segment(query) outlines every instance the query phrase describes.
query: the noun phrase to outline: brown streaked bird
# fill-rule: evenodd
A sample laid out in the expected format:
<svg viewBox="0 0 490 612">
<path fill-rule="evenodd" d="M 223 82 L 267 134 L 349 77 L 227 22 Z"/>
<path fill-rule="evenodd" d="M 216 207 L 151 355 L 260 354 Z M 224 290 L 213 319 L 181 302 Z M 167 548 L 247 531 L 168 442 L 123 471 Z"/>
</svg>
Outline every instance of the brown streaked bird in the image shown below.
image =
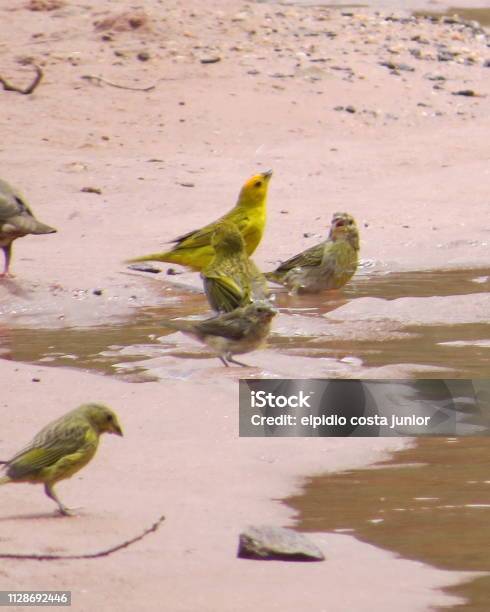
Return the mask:
<svg viewBox="0 0 490 612">
<path fill-rule="evenodd" d="M 233 355 L 251 352 L 263 345 L 270 331 L 271 322 L 277 312 L 268 301 L 258 301 L 206 320 L 196 321 L 174 320 L 162 322 L 165 327 L 177 330 L 194 338 L 212 349 L 227 368 L 230 362 L 241 366 L 248 367 L 245 363 L 235 360 Z"/>
<path fill-rule="evenodd" d="M 44 484 L 45 495 L 55 501 L 62 515 L 69 515 L 73 512 L 61 502 L 54 491 L 54 485 L 61 480 L 69 478 L 86 465 L 95 456 L 101 433 L 110 433 L 123 436 L 116 414 L 104 404 L 90 403 L 80 406 L 44 427 L 34 438 L 30 444 L 9 460 L 3 463 L 6 475 L 0 479 L 0 485 L 11 483 L 19 483 Z"/>
<path fill-rule="evenodd" d="M 244 239 L 233 222 L 223 221 L 217 224 L 212 236 L 211 243 L 214 249 L 214 256 L 209 265 L 204 268 L 201 273 L 205 292 L 212 309 L 218 312 L 230 312 L 236 308 L 246 305 L 256 300 L 266 300 L 269 293 L 265 277 L 246 253 Z"/>
<path fill-rule="evenodd" d="M 23 237 L 29 234 L 46 234 L 55 233 L 57 230 L 37 220 L 21 194 L 14 188 L 5 181 L 0 179 L 0 247 L 3 251 L 5 260 L 3 273 L 0 276 L 10 276 L 9 269 L 12 253 L 12 242 L 18 238 Z"/>
<path fill-rule="evenodd" d="M 211 262 L 214 252 L 211 242 L 212 235 L 217 223 L 224 221 L 230 221 L 234 223 L 242 235 L 246 246 L 246 251 L 249 256 L 254 252 L 261 240 L 266 222 L 266 205 L 269 182 L 272 175 L 272 169 L 255 175 L 246 181 L 241 190 L 235 207 L 217 220 L 200 229 L 189 232 L 171 241 L 177 244 L 171 250 L 161 253 L 155 253 L 131 259 L 126 263 L 136 263 L 144 261 L 161 261 L 178 264 L 200 271 Z"/>
<path fill-rule="evenodd" d="M 333 215 L 329 235 L 325 241 L 302 252 L 282 263 L 275 270 L 265 274 L 266 278 L 272 282 L 286 286 L 292 294 L 303 293 L 318 293 L 325 290 L 338 289 L 345 285 L 353 276 L 357 268 L 359 256 L 359 234 L 355 220 L 350 214 L 338 212 Z"/>
</svg>

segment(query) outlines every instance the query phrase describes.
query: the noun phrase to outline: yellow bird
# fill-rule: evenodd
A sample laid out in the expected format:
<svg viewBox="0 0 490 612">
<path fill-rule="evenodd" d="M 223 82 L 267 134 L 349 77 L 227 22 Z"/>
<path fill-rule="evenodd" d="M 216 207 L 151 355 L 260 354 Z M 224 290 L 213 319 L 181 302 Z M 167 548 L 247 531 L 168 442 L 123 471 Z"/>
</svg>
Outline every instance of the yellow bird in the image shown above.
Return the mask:
<svg viewBox="0 0 490 612">
<path fill-rule="evenodd" d="M 216 221 L 200 229 L 189 232 L 171 241 L 177 244 L 171 250 L 161 253 L 155 253 L 132 259 L 126 263 L 135 263 L 145 261 L 160 261 L 178 264 L 200 271 L 210 263 L 215 252 L 211 244 L 212 236 L 217 224 L 222 221 L 230 221 L 234 223 L 242 235 L 246 246 L 246 251 L 249 256 L 254 252 L 261 240 L 266 222 L 266 205 L 268 186 L 273 171 L 269 170 L 251 177 L 242 187 L 235 207 Z"/>
<path fill-rule="evenodd" d="M 334 213 L 332 220 L 329 235 L 325 241 L 306 250 L 280 264 L 276 270 L 265 274 L 266 278 L 274 283 L 281 284 L 290 289 L 293 294 L 302 293 L 317 293 L 325 290 L 338 289 L 345 285 L 352 277 L 357 269 L 359 252 L 359 234 L 356 223 L 353 217 L 346 213 Z"/>
<path fill-rule="evenodd" d="M 37 220 L 21 194 L 14 188 L 5 181 L 0 180 L 0 247 L 4 253 L 5 264 L 3 273 L 0 273 L 0 277 L 5 276 L 9 276 L 9 268 L 12 251 L 12 244 L 15 239 L 31 234 L 44 234 L 55 233 L 57 230 Z"/>
<path fill-rule="evenodd" d="M 222 221 L 216 225 L 211 241 L 215 254 L 209 265 L 202 270 L 201 275 L 208 300 L 212 308 L 217 312 L 229 312 L 240 306 L 244 306 L 255 300 L 265 300 L 268 296 L 267 283 L 265 277 L 247 255 L 243 238 L 235 225 L 230 222 Z"/>
<path fill-rule="evenodd" d="M 25 482 L 34 484 L 43 483 L 46 495 L 56 502 L 62 515 L 69 515 L 73 513 L 59 499 L 54 491 L 54 486 L 58 481 L 69 478 L 86 465 L 94 456 L 98 446 L 100 435 L 105 432 L 123 436 L 116 414 L 105 405 L 94 403 L 82 405 L 49 424 L 36 435 L 29 445 L 3 464 L 7 476 L 0 478 L 0 484 Z"/>
</svg>

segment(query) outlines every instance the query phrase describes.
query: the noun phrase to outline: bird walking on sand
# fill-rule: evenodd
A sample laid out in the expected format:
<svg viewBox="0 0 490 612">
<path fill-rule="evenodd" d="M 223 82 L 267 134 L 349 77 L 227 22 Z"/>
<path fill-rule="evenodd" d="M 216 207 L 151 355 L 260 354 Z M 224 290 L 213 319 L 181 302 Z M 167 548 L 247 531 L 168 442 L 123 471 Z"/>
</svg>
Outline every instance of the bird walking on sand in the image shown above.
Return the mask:
<svg viewBox="0 0 490 612">
<path fill-rule="evenodd" d="M 247 305 L 255 300 L 267 300 L 268 294 L 268 289 L 265 277 L 247 255 L 243 238 L 234 223 L 223 221 L 217 224 L 212 236 L 211 243 L 215 253 L 209 265 L 204 268 L 201 273 L 205 292 L 212 309 L 218 312 L 230 312 L 236 308 Z"/>
<path fill-rule="evenodd" d="M 33 484 L 42 483 L 47 496 L 56 502 L 62 515 L 69 515 L 74 513 L 60 501 L 54 490 L 54 486 L 58 481 L 69 478 L 90 462 L 97 450 L 100 435 L 105 432 L 123 436 L 116 414 L 104 404 L 91 403 L 82 405 L 44 427 L 34 438 L 31 443 L 8 461 L 3 462 L 6 475 L 0 479 L 0 484 L 27 482 Z"/>
<path fill-rule="evenodd" d="M 21 194 L 14 188 L 5 181 L 0 179 L 0 247 L 4 253 L 4 272 L 0 273 L 0 277 L 5 276 L 9 276 L 9 269 L 12 253 L 12 244 L 15 239 L 31 234 L 44 234 L 55 233 L 57 230 L 37 220 Z"/>
<path fill-rule="evenodd" d="M 235 360 L 232 355 L 250 352 L 263 345 L 270 331 L 271 322 L 277 311 L 267 302 L 262 300 L 206 320 L 196 321 L 173 320 L 164 322 L 163 325 L 171 329 L 177 330 L 192 337 L 211 348 L 217 355 L 224 365 L 228 367 L 230 362 L 241 366 L 248 367 L 245 363 Z"/>
<path fill-rule="evenodd" d="M 346 213 L 334 213 L 332 220 L 329 235 L 327 240 L 308 249 L 283 262 L 273 271 L 265 274 L 266 278 L 272 282 L 286 286 L 293 294 L 302 293 L 318 293 L 325 290 L 338 289 L 345 285 L 352 277 L 357 269 L 359 252 L 359 233 L 354 218 Z"/>
<path fill-rule="evenodd" d="M 131 259 L 126 263 L 135 263 L 145 261 L 160 261 L 182 265 L 200 271 L 210 263 L 214 255 L 214 251 L 211 242 L 212 236 L 217 224 L 222 221 L 230 221 L 234 223 L 242 235 L 246 246 L 246 251 L 249 256 L 254 252 L 261 240 L 265 226 L 267 193 L 272 171 L 270 170 L 253 176 L 242 186 L 236 205 L 231 210 L 216 221 L 207 225 L 200 229 L 189 232 L 171 241 L 177 244 L 171 250 L 161 253 L 155 253 Z"/>
</svg>

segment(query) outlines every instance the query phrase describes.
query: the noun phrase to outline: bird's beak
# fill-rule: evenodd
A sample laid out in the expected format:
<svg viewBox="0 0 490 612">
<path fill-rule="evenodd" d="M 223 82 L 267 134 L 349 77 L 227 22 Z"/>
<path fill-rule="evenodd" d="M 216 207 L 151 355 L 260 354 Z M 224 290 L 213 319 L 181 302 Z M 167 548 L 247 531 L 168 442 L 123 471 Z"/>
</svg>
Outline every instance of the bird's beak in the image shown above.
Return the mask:
<svg viewBox="0 0 490 612">
<path fill-rule="evenodd" d="M 114 422 L 112 432 L 113 433 L 119 436 L 123 437 L 123 433 L 121 428 L 119 424 Z"/>
<path fill-rule="evenodd" d="M 271 177 L 273 173 L 272 169 L 271 169 L 262 173 L 262 176 L 265 178 L 269 178 Z"/>
</svg>

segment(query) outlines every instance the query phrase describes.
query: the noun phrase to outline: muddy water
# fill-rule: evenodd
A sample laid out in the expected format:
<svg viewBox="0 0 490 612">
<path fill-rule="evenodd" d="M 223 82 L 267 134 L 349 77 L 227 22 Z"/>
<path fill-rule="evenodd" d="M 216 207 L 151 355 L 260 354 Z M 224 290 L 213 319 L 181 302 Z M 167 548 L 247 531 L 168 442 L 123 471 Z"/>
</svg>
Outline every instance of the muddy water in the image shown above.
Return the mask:
<svg viewBox="0 0 490 612">
<path fill-rule="evenodd" d="M 360 538 L 408 557 L 445 568 L 490 571 L 488 544 L 490 533 L 490 458 L 488 437 L 450 439 L 421 439 L 415 448 L 397 454 L 393 461 L 377 467 L 314 478 L 308 482 L 304 494 L 286 501 L 299 512 L 299 529 L 308 531 L 350 530 Z M 270 339 L 271 351 L 287 355 L 293 363 L 296 355 L 342 359 L 350 355 L 362 361 L 363 366 L 405 363 L 415 364 L 412 373 L 417 375 L 417 364 L 440 368 L 422 377 L 490 378 L 490 324 L 481 324 L 398 326 L 402 332 L 397 337 L 379 335 L 373 339 L 363 341 L 339 337 L 288 334 L 288 324 L 300 313 L 303 322 L 317 322 L 325 327 L 324 315 L 349 302 L 366 296 L 390 300 L 410 296 L 420 298 L 488 293 L 490 269 L 376 274 L 366 268 L 342 291 L 324 295 L 292 297 L 280 289 L 275 300 L 281 314 L 280 334 L 276 332 Z M 115 364 L 127 364 L 120 376 L 129 380 L 145 382 L 145 359 L 169 353 L 177 358 L 177 369 L 181 369 L 198 356 L 208 357 L 203 348 L 190 355 L 179 348 L 182 338 L 180 334 L 162 338 L 166 333 L 160 321 L 165 318 L 204 315 L 209 312 L 203 296 L 175 289 L 167 305 L 137 310 L 134 316 L 96 327 L 47 329 L 22 327 L 21 319 L 11 318 L 0 326 L 0 357 L 47 365 L 81 368 L 113 375 L 120 371 Z M 483 577 L 455 589 L 470 601 L 461 610 L 488 611 L 490 578 Z M 217 367 L 214 359 L 209 361 L 209 367 Z M 446 366 L 454 370 L 449 376 Z"/>
<path fill-rule="evenodd" d="M 392 460 L 370 468 L 316 477 L 309 480 L 302 495 L 284 500 L 298 512 L 297 528 L 302 531 L 334 531 L 351 533 L 361 540 L 395 552 L 406 558 L 417 560 L 445 569 L 490 572 L 490 556 L 488 550 L 490 535 L 490 447 L 488 438 L 420 438 L 416 447 L 397 453 Z M 462 611 L 487 612 L 489 608 L 490 590 L 490 575 L 482 577 L 450 590 L 469 600 L 465 604 L 456 608 Z"/>
<path fill-rule="evenodd" d="M 478 293 L 488 290 L 490 269 L 388 274 L 370 274 L 369 270 L 359 275 L 342 291 L 324 295 L 292 297 L 280 290 L 276 296 L 276 304 L 281 313 L 281 333 L 272 334 L 269 344 L 271 348 L 292 356 L 301 355 L 313 358 L 326 357 L 337 360 L 353 357 L 361 361 L 364 368 L 401 363 L 414 364 L 412 373 L 417 374 L 417 365 L 436 368 L 429 373 L 425 372 L 424 377 L 450 376 L 444 368 L 452 368 L 451 377 L 474 378 L 486 378 L 490 370 L 490 325 L 481 323 L 450 325 L 399 327 L 405 332 L 394 338 L 376 334 L 373 339 L 357 340 L 349 333 L 347 338 L 309 335 L 288 335 L 288 324 L 298 312 L 325 327 L 323 315 L 351 300 L 367 296 L 388 299 L 410 296 L 414 297 L 445 296 Z M 85 328 L 38 329 L 21 327 L 20 319 L 11 318 L 8 326 L 0 327 L 0 356 L 13 360 L 87 369 L 109 374 L 115 374 L 114 365 L 139 361 L 134 372 L 141 372 L 143 360 L 166 353 L 175 357 L 189 358 L 188 352 L 181 353 L 182 335 L 174 334 L 162 344 L 158 339 L 169 333 L 162 325 L 162 319 L 208 313 L 205 297 L 176 290 L 180 298 L 176 305 L 175 295 L 167 306 L 139 309 L 134 316 L 111 324 Z M 196 346 L 194 357 L 209 355 Z M 132 369 L 125 366 L 125 377 Z"/>
<path fill-rule="evenodd" d="M 411 12 L 414 16 L 435 18 L 452 17 L 455 15 L 462 19 L 470 21 L 477 21 L 483 26 L 490 26 L 490 7 L 484 6 L 485 2 L 480 1 L 475 2 L 473 7 L 453 5 L 447 2 L 434 2 L 430 0 L 366 0 L 360 3 L 352 2 L 348 0 L 337 0 L 335 3 L 330 0 L 291 0 L 284 3 L 289 4 L 316 5 L 332 9 L 360 11 L 367 8 L 383 10 Z"/>
</svg>

